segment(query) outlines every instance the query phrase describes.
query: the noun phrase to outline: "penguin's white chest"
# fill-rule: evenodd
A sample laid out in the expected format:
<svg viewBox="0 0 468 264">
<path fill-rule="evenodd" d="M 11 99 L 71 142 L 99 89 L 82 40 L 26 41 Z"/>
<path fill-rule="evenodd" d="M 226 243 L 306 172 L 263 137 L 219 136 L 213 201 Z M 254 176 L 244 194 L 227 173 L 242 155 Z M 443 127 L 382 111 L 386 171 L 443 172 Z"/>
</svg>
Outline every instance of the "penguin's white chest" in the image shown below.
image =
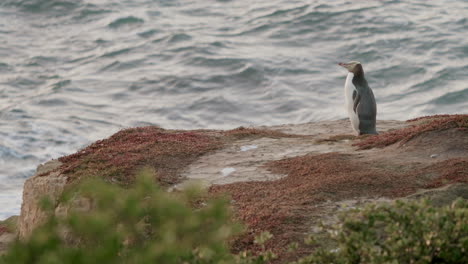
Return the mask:
<svg viewBox="0 0 468 264">
<path fill-rule="evenodd" d="M 345 98 L 346 107 L 351 123 L 353 130 L 357 132 L 359 135 L 359 119 L 358 114 L 354 112 L 353 108 L 354 104 L 353 97 L 353 92 L 356 90 L 352 82 L 354 75 L 353 73 L 349 72 L 347 76 L 344 88 Z"/>
</svg>

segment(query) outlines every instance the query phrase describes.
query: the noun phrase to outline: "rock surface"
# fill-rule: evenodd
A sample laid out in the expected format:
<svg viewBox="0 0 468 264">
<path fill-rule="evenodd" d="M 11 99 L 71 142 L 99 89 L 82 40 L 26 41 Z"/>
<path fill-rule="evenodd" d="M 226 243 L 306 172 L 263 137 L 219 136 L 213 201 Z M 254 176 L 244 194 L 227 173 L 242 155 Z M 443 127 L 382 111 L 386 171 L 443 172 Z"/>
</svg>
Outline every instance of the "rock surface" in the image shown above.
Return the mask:
<svg viewBox="0 0 468 264">
<path fill-rule="evenodd" d="M 7 248 L 9 244 L 13 242 L 14 241 L 16 237 L 15 234 L 11 233 L 4 232 L 6 233 L 0 233 L 0 257 Z"/>
<path fill-rule="evenodd" d="M 268 162 L 312 153 L 316 154 L 334 152 L 346 153 L 355 152 L 355 148 L 351 144 L 350 139 L 354 139 L 348 120 L 340 120 L 336 121 L 327 121 L 294 125 L 285 125 L 260 128 L 279 131 L 288 134 L 304 136 L 303 137 L 265 138 L 239 140 L 222 149 L 203 156 L 188 167 L 182 175 L 188 179 L 193 181 L 185 181 L 184 184 L 189 184 L 194 181 L 203 185 L 222 184 L 249 181 L 258 181 L 275 180 L 285 176 L 273 173 L 264 166 Z M 406 126 L 405 122 L 397 121 L 380 121 L 378 124 L 379 131 L 386 131 L 390 129 L 398 129 Z M 225 177 L 222 172 L 226 168 L 233 168 L 236 170 Z M 328 140 L 333 137 L 340 136 L 346 138 L 343 140 Z M 254 148 L 243 151 L 246 146 L 256 146 Z"/>
<path fill-rule="evenodd" d="M 21 239 L 28 236 L 36 226 L 43 222 L 46 218 L 46 214 L 40 209 L 40 202 L 42 198 L 49 197 L 52 201 L 56 201 L 63 190 L 67 182 L 67 177 L 57 171 L 54 171 L 62 165 L 58 160 L 52 160 L 42 165 L 39 165 L 34 176 L 26 180 L 23 190 L 23 199 L 20 216 L 18 220 L 18 234 Z"/>
</svg>

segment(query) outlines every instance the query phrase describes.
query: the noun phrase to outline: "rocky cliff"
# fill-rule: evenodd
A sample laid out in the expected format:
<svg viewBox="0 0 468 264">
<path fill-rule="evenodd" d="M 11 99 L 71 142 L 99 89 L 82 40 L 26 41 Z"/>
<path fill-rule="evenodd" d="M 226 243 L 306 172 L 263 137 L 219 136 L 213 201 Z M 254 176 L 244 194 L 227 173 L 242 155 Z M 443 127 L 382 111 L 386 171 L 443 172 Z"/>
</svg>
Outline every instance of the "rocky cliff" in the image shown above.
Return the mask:
<svg viewBox="0 0 468 264">
<path fill-rule="evenodd" d="M 196 181 L 207 186 L 212 193 L 228 192 L 232 198 L 238 217 L 249 226 L 249 232 L 234 244 L 237 250 L 252 247 L 252 235 L 267 229 L 276 237 L 268 246 L 283 254 L 287 244 L 315 231 L 313 227 L 320 221 L 333 221 L 337 208 L 405 197 L 418 197 L 422 195 L 441 202 L 460 196 L 467 198 L 468 168 L 468 115 L 445 115 L 428 117 L 407 121 L 378 121 L 379 136 L 353 136 L 347 120 L 330 121 L 293 125 L 251 128 L 239 128 L 227 131 L 199 130 L 192 131 L 166 130 L 156 127 L 133 128 L 121 131 L 107 139 L 96 142 L 74 154 L 47 163 L 38 167 L 36 174 L 27 180 L 24 186 L 23 202 L 18 222 L 18 233 L 21 238 L 27 237 L 35 227 L 43 221 L 45 216 L 38 206 L 41 197 L 46 196 L 56 200 L 66 186 L 86 177 L 101 177 L 112 184 L 131 185 L 135 175 L 142 168 L 153 168 L 155 180 L 169 189 L 183 188 L 186 183 Z M 302 248 L 298 252 L 307 252 L 308 248 Z"/>
</svg>

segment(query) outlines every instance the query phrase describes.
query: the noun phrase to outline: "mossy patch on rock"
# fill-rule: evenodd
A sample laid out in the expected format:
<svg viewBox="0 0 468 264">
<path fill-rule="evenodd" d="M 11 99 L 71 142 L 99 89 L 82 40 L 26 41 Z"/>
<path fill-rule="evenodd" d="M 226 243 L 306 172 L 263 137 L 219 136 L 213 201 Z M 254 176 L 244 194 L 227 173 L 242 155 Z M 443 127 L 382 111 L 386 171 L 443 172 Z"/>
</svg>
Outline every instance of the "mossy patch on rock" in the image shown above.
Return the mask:
<svg viewBox="0 0 468 264">
<path fill-rule="evenodd" d="M 431 131 L 438 131 L 452 129 L 457 129 L 465 131 L 468 133 L 468 115 L 437 115 L 433 116 L 421 117 L 416 119 L 408 120 L 411 123 L 416 123 L 415 125 L 401 129 L 382 133 L 378 135 L 370 136 L 357 143 L 352 146 L 356 146 L 360 149 L 382 148 L 398 142 L 405 143 L 418 136 Z"/>
</svg>

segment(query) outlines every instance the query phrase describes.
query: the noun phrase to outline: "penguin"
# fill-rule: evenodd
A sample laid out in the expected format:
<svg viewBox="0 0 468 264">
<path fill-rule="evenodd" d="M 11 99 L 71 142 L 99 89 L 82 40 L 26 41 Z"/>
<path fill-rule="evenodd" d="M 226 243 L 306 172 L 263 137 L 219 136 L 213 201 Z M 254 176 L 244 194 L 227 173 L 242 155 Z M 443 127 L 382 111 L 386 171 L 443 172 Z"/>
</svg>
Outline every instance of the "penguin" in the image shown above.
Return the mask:
<svg viewBox="0 0 468 264">
<path fill-rule="evenodd" d="M 376 103 L 372 89 L 368 86 L 368 82 L 365 78 L 363 68 L 360 62 L 355 61 L 351 61 L 347 63 L 339 63 L 338 65 L 343 67 L 349 71 L 346 79 L 344 88 L 345 96 L 346 106 L 353 130 L 359 135 L 368 134 L 378 134 L 376 128 L 376 118 L 377 110 Z"/>
</svg>

